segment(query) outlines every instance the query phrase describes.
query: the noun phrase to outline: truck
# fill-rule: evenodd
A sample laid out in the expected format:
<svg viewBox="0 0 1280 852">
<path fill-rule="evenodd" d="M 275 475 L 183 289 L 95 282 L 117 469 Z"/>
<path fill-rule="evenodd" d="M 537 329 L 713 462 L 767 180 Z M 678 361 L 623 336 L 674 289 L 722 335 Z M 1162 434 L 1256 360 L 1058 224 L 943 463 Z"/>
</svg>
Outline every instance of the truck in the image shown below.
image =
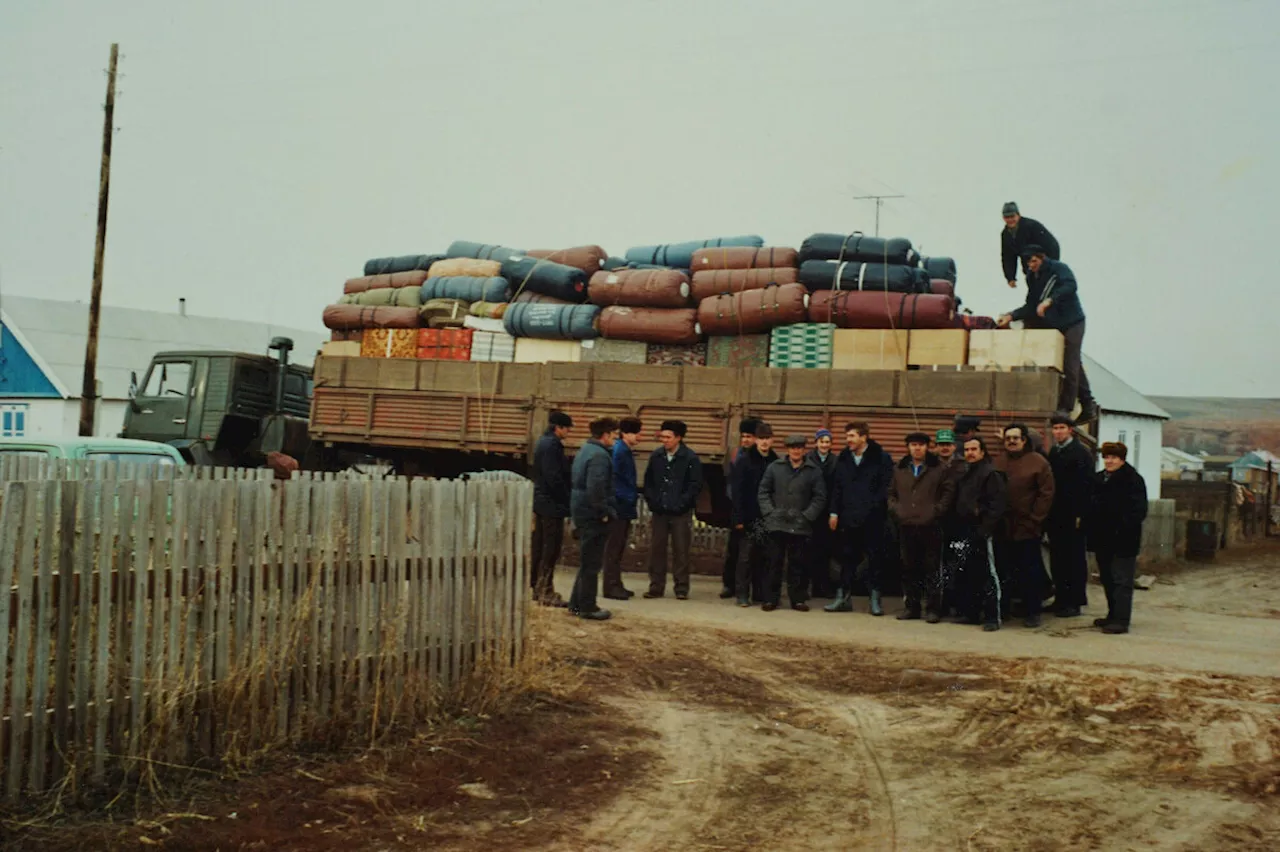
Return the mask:
<svg viewBox="0 0 1280 852">
<path fill-rule="evenodd" d="M 873 436 L 897 455 L 907 431 L 950 428 L 957 413 L 982 417 L 984 429 L 1018 420 L 1046 435 L 1060 390 L 1061 374 L 1047 367 L 999 371 L 967 369 L 872 370 L 634 365 L 618 363 L 505 363 L 320 356 L 315 363 L 310 425 L 312 443 L 329 451 L 363 452 L 385 458 L 402 474 L 450 477 L 481 470 L 505 470 L 528 474 L 535 444 L 552 410 L 566 411 L 578 426 L 565 444 L 570 454 L 587 439 L 586 423 L 600 416 L 641 418 L 647 432 L 636 453 L 641 469 L 656 444 L 659 422 L 676 418 L 688 424 L 686 443 L 702 457 L 705 482 L 697 513 L 705 523 L 727 523 L 726 471 L 728 458 L 738 445 L 737 422 L 748 415 L 771 423 L 776 435 L 808 434 L 826 426 L 841 435 L 847 421 L 868 421 Z"/>
</svg>

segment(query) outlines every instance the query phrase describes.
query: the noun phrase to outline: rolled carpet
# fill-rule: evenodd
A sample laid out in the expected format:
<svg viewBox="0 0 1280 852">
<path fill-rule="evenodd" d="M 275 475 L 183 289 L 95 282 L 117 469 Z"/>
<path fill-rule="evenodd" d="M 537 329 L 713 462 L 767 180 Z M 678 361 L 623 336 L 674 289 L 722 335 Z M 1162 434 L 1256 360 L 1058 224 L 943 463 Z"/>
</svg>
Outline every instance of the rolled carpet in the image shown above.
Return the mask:
<svg viewBox="0 0 1280 852">
<path fill-rule="evenodd" d="M 706 335 L 754 334 L 770 330 L 777 326 L 806 321 L 809 295 L 801 284 L 787 284 L 709 297 L 701 301 L 698 308 L 699 333 Z"/>
<path fill-rule="evenodd" d="M 589 277 L 603 268 L 604 261 L 608 258 L 607 252 L 598 245 L 588 245 L 559 250 L 530 250 L 526 254 L 531 257 L 548 260 L 580 269 Z"/>
<path fill-rule="evenodd" d="M 761 247 L 765 244 L 762 237 L 755 235 L 722 237 L 705 240 L 668 244 L 634 247 L 627 250 L 625 256 L 628 261 L 635 263 L 652 264 L 684 269 L 691 269 L 693 260 L 693 254 L 699 249 L 712 247 L 731 246 Z"/>
<path fill-rule="evenodd" d="M 794 248 L 774 247 L 720 247 L 699 249 L 693 253 L 691 269 L 695 272 L 707 270 L 797 267 L 797 252 Z"/>
<path fill-rule="evenodd" d="M 515 337 L 527 337 L 572 340 L 594 339 L 598 336 L 597 323 L 601 309 L 594 305 L 513 304 L 504 314 L 503 323 L 507 333 Z"/>
<path fill-rule="evenodd" d="M 842 261 L 810 260 L 800 266 L 799 281 L 811 290 L 866 290 L 908 293 L 929 293 L 929 276 L 924 270 L 908 266 Z"/>
<path fill-rule="evenodd" d="M 399 273 L 418 270 L 425 271 L 436 261 L 445 258 L 440 254 L 421 254 L 376 258 L 366 261 L 364 268 L 364 276 L 370 276 Z"/>
<path fill-rule="evenodd" d="M 524 254 L 522 250 L 502 246 L 466 241 L 454 241 L 448 248 L 445 254 L 446 258 L 468 258 L 484 260 L 492 260 L 500 262 L 512 256 Z"/>
<path fill-rule="evenodd" d="M 416 307 L 420 305 L 422 300 L 420 288 L 416 286 L 372 289 L 362 292 L 346 294 L 339 299 L 339 304 L 351 304 L 367 306 L 385 306 Z"/>
<path fill-rule="evenodd" d="M 353 330 L 375 328 L 420 328 L 419 309 L 410 307 L 367 306 L 338 304 L 325 307 L 322 316 L 322 321 L 327 328 L 335 330 Z"/>
<path fill-rule="evenodd" d="M 920 260 L 920 267 L 926 271 L 931 279 L 943 279 L 955 284 L 957 280 L 957 271 L 954 259 L 947 257 L 925 257 Z"/>
<path fill-rule="evenodd" d="M 344 284 L 344 294 L 354 294 L 376 289 L 386 289 L 413 286 L 417 287 L 427 280 L 428 276 L 426 270 L 413 270 L 394 273 L 370 275 L 348 279 Z"/>
<path fill-rule="evenodd" d="M 694 272 L 691 287 L 693 299 L 698 302 L 706 298 L 724 293 L 734 293 L 746 290 L 759 289 L 772 285 L 793 284 L 799 281 L 797 270 L 791 266 L 778 268 L 763 268 L 720 270 L 703 270 Z"/>
<path fill-rule="evenodd" d="M 929 292 L 935 295 L 955 296 L 955 286 L 953 282 L 943 279 L 934 279 L 930 281 L 930 288 Z"/>
<path fill-rule="evenodd" d="M 848 235 L 821 233 L 810 236 L 802 243 L 799 253 L 799 264 L 812 260 L 831 260 L 885 263 L 915 267 L 919 258 L 909 239 L 870 237 L 856 232 Z"/>
<path fill-rule="evenodd" d="M 587 275 L 580 269 L 544 259 L 533 258 L 525 254 L 506 258 L 501 265 L 501 275 L 510 281 L 514 292 L 518 293 L 528 290 L 579 304 L 586 300 Z"/>
<path fill-rule="evenodd" d="M 950 296 L 927 294 L 907 294 L 886 292 L 828 291 L 815 292 L 809 304 L 808 316 L 811 322 L 832 323 L 842 328 L 885 329 L 940 329 L 956 327 L 954 301 Z"/>
<path fill-rule="evenodd" d="M 428 272 L 430 278 L 465 276 L 488 278 L 499 276 L 501 272 L 502 264 L 495 260 L 485 260 L 466 258 L 449 258 L 438 261 L 431 266 Z"/>
<path fill-rule="evenodd" d="M 507 302 L 510 296 L 510 285 L 506 278 L 498 276 L 485 278 L 470 276 L 448 276 L 427 279 L 421 286 L 421 298 L 423 302 L 438 298 L 459 299 L 468 302 Z"/>
<path fill-rule="evenodd" d="M 658 344 L 697 344 L 701 337 L 697 329 L 698 311 L 692 308 L 677 309 L 611 306 L 601 310 L 598 325 L 601 336 L 610 339 L 635 341 Z"/>
<path fill-rule="evenodd" d="M 690 286 L 688 277 L 682 272 L 670 269 L 630 270 L 620 269 L 612 271 L 599 271 L 592 276 L 588 285 L 588 298 L 593 304 L 605 306 L 611 305 L 654 308 L 684 308 L 690 305 Z"/>
</svg>

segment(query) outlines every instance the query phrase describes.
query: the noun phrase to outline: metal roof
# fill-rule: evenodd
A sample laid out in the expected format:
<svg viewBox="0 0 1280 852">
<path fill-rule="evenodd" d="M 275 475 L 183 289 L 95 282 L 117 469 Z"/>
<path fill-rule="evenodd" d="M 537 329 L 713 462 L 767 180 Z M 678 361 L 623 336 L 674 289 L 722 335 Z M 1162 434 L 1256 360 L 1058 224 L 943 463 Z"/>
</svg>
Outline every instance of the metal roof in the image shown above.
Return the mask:
<svg viewBox="0 0 1280 852">
<path fill-rule="evenodd" d="M 102 305 L 97 370 L 105 399 L 127 399 L 131 372 L 137 372 L 140 382 L 153 356 L 159 351 L 234 351 L 267 355 L 271 338 L 284 335 L 295 342 L 290 361 L 307 366 L 328 336 L 319 326 L 319 317 L 311 330 L 294 329 L 269 324 Z M 0 300 L 0 314 L 6 324 L 58 388 L 72 398 L 78 398 L 83 381 L 83 369 L 88 323 L 88 304 L 5 294 Z"/>
<path fill-rule="evenodd" d="M 1086 354 L 1082 354 L 1082 361 L 1094 397 L 1103 412 L 1128 414 L 1161 419 L 1171 419 L 1171 415 Z"/>
</svg>

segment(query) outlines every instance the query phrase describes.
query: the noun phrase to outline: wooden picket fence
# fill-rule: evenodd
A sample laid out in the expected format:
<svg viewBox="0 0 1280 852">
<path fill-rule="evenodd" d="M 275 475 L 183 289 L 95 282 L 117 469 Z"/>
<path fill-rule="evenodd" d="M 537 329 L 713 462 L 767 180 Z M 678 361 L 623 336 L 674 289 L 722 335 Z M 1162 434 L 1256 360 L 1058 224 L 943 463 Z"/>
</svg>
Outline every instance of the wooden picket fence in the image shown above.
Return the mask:
<svg viewBox="0 0 1280 852">
<path fill-rule="evenodd" d="M 203 480 L 74 463 L 0 478 L 0 787 L 10 801 L 73 781 L 79 789 L 138 774 L 155 765 L 216 761 L 287 743 L 351 737 L 376 738 L 393 726 L 420 719 L 476 672 L 510 668 L 522 659 L 530 594 L 528 578 L 532 491 L 530 483 L 358 478 L 275 482 L 252 476 Z"/>
</svg>

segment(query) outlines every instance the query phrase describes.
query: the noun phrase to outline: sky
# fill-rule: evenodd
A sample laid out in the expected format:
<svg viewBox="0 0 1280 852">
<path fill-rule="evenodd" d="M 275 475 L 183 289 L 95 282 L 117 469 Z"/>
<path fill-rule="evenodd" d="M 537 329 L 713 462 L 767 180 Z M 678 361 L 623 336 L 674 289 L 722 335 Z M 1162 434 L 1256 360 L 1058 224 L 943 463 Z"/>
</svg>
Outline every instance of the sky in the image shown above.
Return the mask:
<svg viewBox="0 0 1280 852">
<path fill-rule="evenodd" d="M 875 232 L 875 206 L 854 196 L 886 193 L 879 232 L 911 238 L 924 254 L 956 258 L 959 296 L 976 313 L 997 315 L 1021 303 L 999 270 L 1000 206 L 1009 199 L 1053 230 L 1076 277 L 1088 319 L 1085 352 L 1147 394 L 1280 397 L 1276 284 L 1271 266 L 1280 197 L 1280 4 L 1269 0 L 897 0 L 759 0 L 464 2 L 397 0 L 274 2 L 11 2 L 0 8 L 0 292 L 87 301 L 91 284 L 106 65 L 111 41 L 121 45 L 103 297 L 108 304 L 173 311 L 185 297 L 189 312 L 319 329 L 321 311 L 371 256 L 440 251 L 457 238 L 535 249 L 599 243 L 615 255 L 634 245 L 754 233 L 771 245 L 796 246 L 811 232 Z"/>
</svg>

